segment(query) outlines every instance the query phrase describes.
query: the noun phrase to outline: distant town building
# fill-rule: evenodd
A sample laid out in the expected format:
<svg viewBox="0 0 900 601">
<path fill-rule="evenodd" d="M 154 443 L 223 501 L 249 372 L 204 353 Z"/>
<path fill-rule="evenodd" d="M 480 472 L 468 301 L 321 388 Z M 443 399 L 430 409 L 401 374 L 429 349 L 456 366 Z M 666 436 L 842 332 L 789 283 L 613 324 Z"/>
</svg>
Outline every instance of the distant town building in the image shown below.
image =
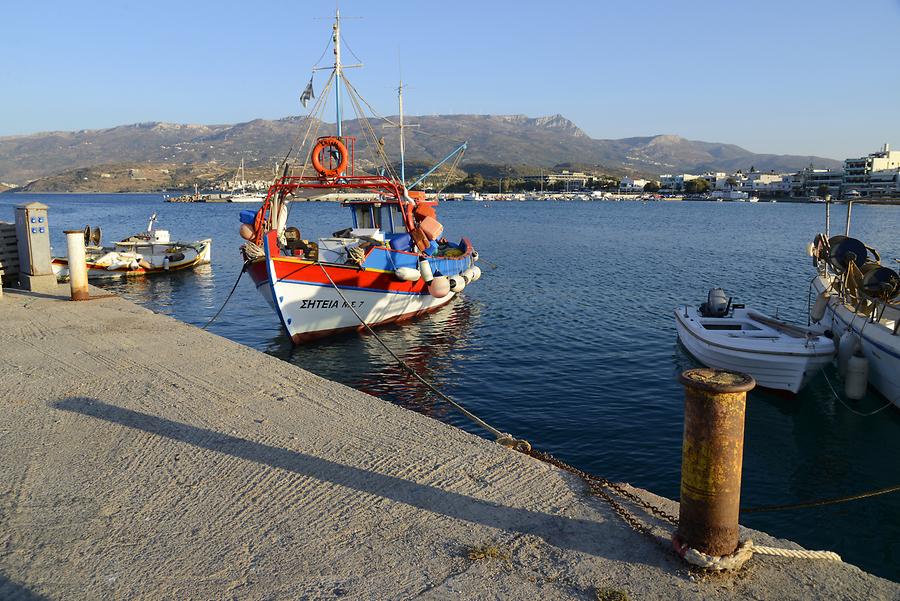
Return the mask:
<svg viewBox="0 0 900 601">
<path fill-rule="evenodd" d="M 843 184 L 843 193 L 847 194 L 853 189 L 861 196 L 882 196 L 896 194 L 898 190 L 898 174 L 900 174 L 900 151 L 891 151 L 889 144 L 884 144 L 882 150 L 861 158 L 849 158 L 844 161 Z"/>
<path fill-rule="evenodd" d="M 559 173 L 549 173 L 541 175 L 536 175 L 524 176 L 524 180 L 532 182 L 540 182 L 543 178 L 543 185 L 548 186 L 552 186 L 558 183 L 563 183 L 572 190 L 585 187 L 592 176 L 582 172 L 563 170 Z"/>
<path fill-rule="evenodd" d="M 628 176 L 623 176 L 620 181 L 619 188 L 619 193 L 630 193 L 643 192 L 645 185 L 649 183 L 650 180 L 633 178 Z"/>
<path fill-rule="evenodd" d="M 708 172 L 698 176 L 687 174 L 664 174 L 660 176 L 661 191 L 682 191 L 686 181 L 700 177 L 708 182 L 711 192 L 740 192 L 747 195 L 808 197 L 830 194 L 833 198 L 860 197 L 900 197 L 900 151 L 892 151 L 887 143 L 881 150 L 860 158 L 849 158 L 845 160 L 843 169 L 818 169 L 812 166 L 791 174 L 757 171 L 753 169 L 747 173 Z M 729 194 L 714 194 L 715 197 L 730 198 Z"/>
<path fill-rule="evenodd" d="M 660 176 L 660 187 L 661 191 L 672 192 L 680 192 L 684 191 L 684 186 L 686 182 L 702 177 L 703 176 L 688 174 L 664 174 Z"/>
<path fill-rule="evenodd" d="M 738 189 L 751 195 L 757 194 L 774 195 L 790 195 L 792 184 L 792 176 L 789 174 L 774 173 L 774 171 L 766 173 L 752 171 L 742 178 Z"/>
</svg>

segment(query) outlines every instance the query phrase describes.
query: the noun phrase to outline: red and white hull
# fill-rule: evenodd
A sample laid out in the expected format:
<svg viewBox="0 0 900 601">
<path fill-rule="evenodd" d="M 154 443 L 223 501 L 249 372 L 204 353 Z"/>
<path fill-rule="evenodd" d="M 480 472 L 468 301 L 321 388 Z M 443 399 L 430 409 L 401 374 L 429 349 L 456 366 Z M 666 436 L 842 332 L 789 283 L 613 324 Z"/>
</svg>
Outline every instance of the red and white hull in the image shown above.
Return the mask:
<svg viewBox="0 0 900 601">
<path fill-rule="evenodd" d="M 423 280 L 412 282 L 398 280 L 391 272 L 363 269 L 347 265 L 323 264 L 298 258 L 268 255 L 250 264 L 248 270 L 259 292 L 275 311 L 294 343 L 299 344 L 335 334 L 365 329 L 360 320 L 371 326 L 406 320 L 436 310 L 451 301 L 455 295 L 452 291 L 442 298 L 431 296 Z"/>
</svg>

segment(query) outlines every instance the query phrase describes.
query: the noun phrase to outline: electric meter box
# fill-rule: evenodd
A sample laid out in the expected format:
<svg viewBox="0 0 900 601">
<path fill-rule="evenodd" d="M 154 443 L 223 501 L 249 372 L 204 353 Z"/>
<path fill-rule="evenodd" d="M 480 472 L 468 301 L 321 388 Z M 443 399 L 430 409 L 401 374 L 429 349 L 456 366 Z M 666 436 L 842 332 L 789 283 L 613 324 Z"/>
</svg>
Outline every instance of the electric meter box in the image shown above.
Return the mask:
<svg viewBox="0 0 900 601">
<path fill-rule="evenodd" d="M 33 202 L 16 206 L 16 228 L 20 270 L 19 276 L 22 287 L 28 290 L 43 292 L 53 292 L 57 286 L 56 278 L 52 271 L 50 241 L 48 217 L 48 207 L 41 203 Z"/>
</svg>

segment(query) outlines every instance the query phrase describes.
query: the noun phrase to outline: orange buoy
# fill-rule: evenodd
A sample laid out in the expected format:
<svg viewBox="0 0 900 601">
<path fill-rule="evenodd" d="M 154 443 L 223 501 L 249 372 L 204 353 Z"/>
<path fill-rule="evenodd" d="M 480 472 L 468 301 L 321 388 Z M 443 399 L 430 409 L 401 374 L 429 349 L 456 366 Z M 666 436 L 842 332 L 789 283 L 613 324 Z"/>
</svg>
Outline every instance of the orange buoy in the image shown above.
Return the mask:
<svg viewBox="0 0 900 601">
<path fill-rule="evenodd" d="M 443 226 L 437 220 L 432 217 L 426 217 L 420 220 L 419 224 L 419 228 L 429 240 L 438 240 L 443 232 Z"/>
<path fill-rule="evenodd" d="M 421 220 L 427 217 L 436 218 L 436 213 L 433 207 L 429 205 L 422 203 L 417 203 L 413 211 L 414 216 L 418 219 Z"/>
<path fill-rule="evenodd" d="M 348 152 L 344 143 L 338 137 L 323 137 L 318 140 L 312 151 L 311 158 L 313 167 L 318 174 L 323 177 L 335 177 L 341 175 L 346 168 L 348 163 Z M 326 168 L 322 163 L 322 152 L 329 148 L 337 152 L 339 157 L 338 163 L 335 168 Z"/>
</svg>

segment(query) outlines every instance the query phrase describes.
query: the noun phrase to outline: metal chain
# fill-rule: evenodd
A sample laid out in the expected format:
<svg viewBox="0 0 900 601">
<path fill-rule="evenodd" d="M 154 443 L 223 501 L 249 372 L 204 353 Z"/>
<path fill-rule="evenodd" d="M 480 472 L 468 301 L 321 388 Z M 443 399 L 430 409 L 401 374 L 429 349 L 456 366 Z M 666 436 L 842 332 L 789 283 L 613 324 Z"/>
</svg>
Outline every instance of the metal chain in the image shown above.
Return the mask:
<svg viewBox="0 0 900 601">
<path fill-rule="evenodd" d="M 663 510 L 652 505 L 619 485 L 612 483 L 604 478 L 591 475 L 554 457 L 548 453 L 533 450 L 526 454 L 534 458 L 555 466 L 579 477 L 587 483 L 592 493 L 604 500 L 617 515 L 635 531 L 648 537 L 658 546 L 668 553 L 671 549 L 668 542 L 664 542 L 652 532 L 651 528 L 642 522 L 610 494 L 607 489 L 612 490 L 633 502 L 647 509 L 655 515 L 672 524 L 677 525 L 677 519 Z"/>
</svg>

